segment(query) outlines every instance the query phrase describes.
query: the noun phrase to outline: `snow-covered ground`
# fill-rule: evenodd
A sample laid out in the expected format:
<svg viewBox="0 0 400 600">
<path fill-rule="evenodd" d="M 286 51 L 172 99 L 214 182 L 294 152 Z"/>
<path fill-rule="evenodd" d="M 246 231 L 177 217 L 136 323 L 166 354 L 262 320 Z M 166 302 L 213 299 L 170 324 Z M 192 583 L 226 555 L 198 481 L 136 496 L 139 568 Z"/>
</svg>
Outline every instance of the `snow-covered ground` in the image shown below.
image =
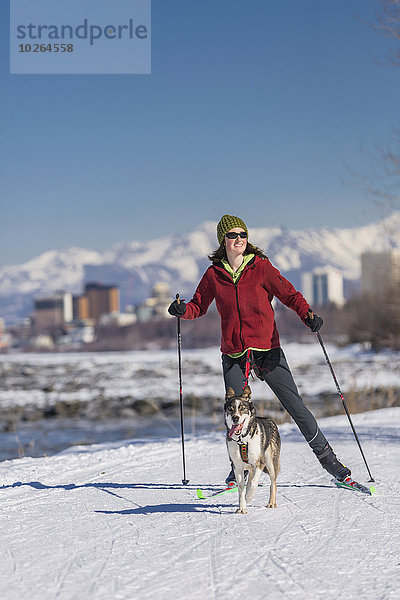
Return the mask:
<svg viewBox="0 0 400 600">
<path fill-rule="evenodd" d="M 268 493 L 267 486 L 260 487 L 247 515 L 236 515 L 237 497 L 234 493 L 207 501 L 196 500 L 196 486 L 210 491 L 219 487 L 229 469 L 223 433 L 216 433 L 201 437 L 187 437 L 186 451 L 188 487 L 181 486 L 182 470 L 180 439 L 122 442 L 98 446 L 72 448 L 50 458 L 26 458 L 0 463 L 1 525 L 0 600 L 93 600 L 138 600 L 243 598 L 260 599 L 338 599 L 386 600 L 399 597 L 400 579 L 400 485 L 398 477 L 400 458 L 400 408 L 390 408 L 354 415 L 353 419 L 376 483 L 377 495 L 371 497 L 358 492 L 335 489 L 293 424 L 282 425 L 282 467 L 278 482 L 278 509 L 265 509 Z M 345 416 L 321 420 L 320 424 L 340 458 L 351 467 L 355 478 L 366 483 L 366 470 Z"/>
</svg>

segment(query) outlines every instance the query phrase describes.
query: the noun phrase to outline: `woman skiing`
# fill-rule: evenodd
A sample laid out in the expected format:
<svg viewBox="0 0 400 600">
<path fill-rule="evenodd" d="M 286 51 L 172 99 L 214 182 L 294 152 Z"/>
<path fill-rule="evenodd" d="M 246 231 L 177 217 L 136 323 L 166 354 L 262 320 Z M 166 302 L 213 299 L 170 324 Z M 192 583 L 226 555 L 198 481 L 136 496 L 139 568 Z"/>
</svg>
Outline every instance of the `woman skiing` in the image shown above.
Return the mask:
<svg viewBox="0 0 400 600">
<path fill-rule="evenodd" d="M 221 341 L 222 363 L 225 388 L 232 387 L 238 396 L 247 384 L 251 368 L 259 378 L 267 383 L 283 406 L 294 420 L 323 467 L 338 480 L 342 481 L 351 474 L 350 470 L 339 462 L 326 438 L 320 430 L 314 416 L 304 404 L 299 394 L 280 343 L 271 302 L 275 296 L 285 305 L 295 311 L 303 322 L 314 332 L 318 332 L 323 323 L 323 319 L 314 313 L 303 296 L 271 263 L 262 251 L 248 241 L 248 230 L 244 221 L 237 216 L 223 215 L 217 226 L 218 249 L 208 257 L 212 263 L 203 276 L 191 301 L 187 303 L 175 300 L 168 309 L 171 315 L 185 319 L 194 319 L 204 315 L 214 298 L 221 321 Z M 232 469 L 225 482 L 233 481 L 235 477 Z"/>
</svg>

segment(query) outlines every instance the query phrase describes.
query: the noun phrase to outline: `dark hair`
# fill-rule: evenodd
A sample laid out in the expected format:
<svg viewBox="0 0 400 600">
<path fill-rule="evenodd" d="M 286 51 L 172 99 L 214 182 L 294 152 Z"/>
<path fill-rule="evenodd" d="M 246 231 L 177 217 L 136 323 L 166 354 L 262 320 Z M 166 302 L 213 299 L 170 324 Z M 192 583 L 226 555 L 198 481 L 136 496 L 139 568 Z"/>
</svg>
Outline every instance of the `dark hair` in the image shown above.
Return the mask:
<svg viewBox="0 0 400 600">
<path fill-rule="evenodd" d="M 219 262 L 223 259 L 228 261 L 226 251 L 224 244 L 224 239 L 218 248 L 212 253 L 208 257 L 211 262 L 215 263 Z M 264 259 L 268 259 L 268 258 L 261 249 L 256 246 L 253 246 L 249 241 L 243 254 L 247 255 L 251 253 Z"/>
</svg>

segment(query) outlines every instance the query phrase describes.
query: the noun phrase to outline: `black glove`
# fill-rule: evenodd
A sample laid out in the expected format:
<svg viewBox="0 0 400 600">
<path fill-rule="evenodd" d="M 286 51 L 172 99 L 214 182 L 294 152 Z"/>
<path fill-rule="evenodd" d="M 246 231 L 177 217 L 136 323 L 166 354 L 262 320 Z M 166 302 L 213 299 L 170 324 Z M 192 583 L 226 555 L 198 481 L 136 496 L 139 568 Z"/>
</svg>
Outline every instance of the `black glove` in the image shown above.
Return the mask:
<svg viewBox="0 0 400 600">
<path fill-rule="evenodd" d="M 180 317 L 184 315 L 186 311 L 186 305 L 184 301 L 182 300 L 178 303 L 177 299 L 171 303 L 171 304 L 168 309 L 169 314 L 173 316 Z"/>
<path fill-rule="evenodd" d="M 306 314 L 308 315 L 305 320 L 305 324 L 310 328 L 313 333 L 318 332 L 321 328 L 323 324 L 323 319 L 319 316 L 311 311 L 310 311 Z"/>
</svg>

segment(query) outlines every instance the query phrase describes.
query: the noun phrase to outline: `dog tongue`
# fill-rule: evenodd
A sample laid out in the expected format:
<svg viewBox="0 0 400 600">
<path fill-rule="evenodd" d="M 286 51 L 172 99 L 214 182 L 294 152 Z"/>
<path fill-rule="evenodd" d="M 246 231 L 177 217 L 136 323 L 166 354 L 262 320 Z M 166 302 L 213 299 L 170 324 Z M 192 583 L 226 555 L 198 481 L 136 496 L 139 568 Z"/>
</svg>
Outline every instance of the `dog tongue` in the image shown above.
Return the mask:
<svg viewBox="0 0 400 600">
<path fill-rule="evenodd" d="M 230 430 L 229 434 L 230 438 L 233 434 L 238 433 L 240 432 L 242 428 L 242 424 L 234 424 Z"/>
</svg>

